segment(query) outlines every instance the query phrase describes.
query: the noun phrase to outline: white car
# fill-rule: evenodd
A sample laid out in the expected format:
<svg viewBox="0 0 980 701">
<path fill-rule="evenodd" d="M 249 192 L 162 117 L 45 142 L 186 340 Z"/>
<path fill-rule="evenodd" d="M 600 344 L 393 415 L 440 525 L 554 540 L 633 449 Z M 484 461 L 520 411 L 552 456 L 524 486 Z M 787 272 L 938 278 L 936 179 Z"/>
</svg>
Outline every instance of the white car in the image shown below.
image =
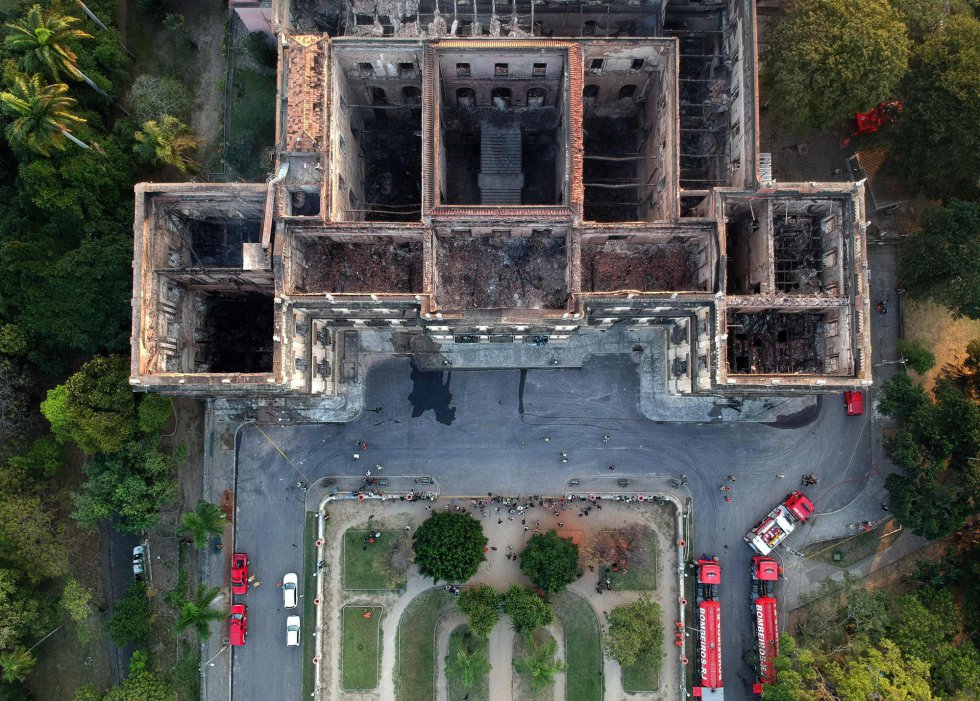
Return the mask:
<svg viewBox="0 0 980 701">
<path fill-rule="evenodd" d="M 298 591 L 298 579 L 296 573 L 288 573 L 284 575 L 282 587 L 284 603 L 284 608 L 291 609 L 297 607 Z"/>
<path fill-rule="evenodd" d="M 135 578 L 140 579 L 142 578 L 145 572 L 145 557 L 146 551 L 144 545 L 139 545 L 133 548 L 132 561 L 133 574 Z"/>
<path fill-rule="evenodd" d="M 300 646 L 300 626 L 301 622 L 299 616 L 289 616 L 286 622 L 287 646 Z"/>
</svg>

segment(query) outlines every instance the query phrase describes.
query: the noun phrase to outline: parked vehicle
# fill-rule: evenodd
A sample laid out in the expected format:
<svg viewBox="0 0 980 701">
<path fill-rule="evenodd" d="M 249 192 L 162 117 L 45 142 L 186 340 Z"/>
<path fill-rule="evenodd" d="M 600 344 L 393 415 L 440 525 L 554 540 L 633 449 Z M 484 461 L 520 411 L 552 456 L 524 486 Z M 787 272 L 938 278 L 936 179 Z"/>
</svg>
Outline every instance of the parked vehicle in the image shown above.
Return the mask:
<svg viewBox="0 0 980 701">
<path fill-rule="evenodd" d="M 300 638 L 301 622 L 299 616 L 288 616 L 286 623 L 286 644 L 291 647 L 300 645 Z"/>
<path fill-rule="evenodd" d="M 138 545 L 133 548 L 132 557 L 132 569 L 134 578 L 138 579 L 142 579 L 145 573 L 145 568 L 146 550 L 144 545 Z"/>
<path fill-rule="evenodd" d="M 248 558 L 245 553 L 234 553 L 232 559 L 231 581 L 233 594 L 242 595 L 246 593 L 248 589 L 248 579 L 249 575 Z"/>
<path fill-rule="evenodd" d="M 863 404 L 863 392 L 855 390 L 856 391 L 844 391 L 844 398 L 846 413 L 849 416 L 855 416 L 863 414 L 864 409 Z"/>
<path fill-rule="evenodd" d="M 757 680 L 753 685 L 753 693 L 760 697 L 764 695 L 763 689 L 764 685 L 775 683 L 777 674 L 775 660 L 778 654 L 778 619 L 777 602 L 773 594 L 773 583 L 779 579 L 780 569 L 777 562 L 771 558 L 756 556 L 752 562 L 752 592 L 755 617 L 755 628 L 758 655 Z"/>
<path fill-rule="evenodd" d="M 297 607 L 298 591 L 298 576 L 294 573 L 288 573 L 283 577 L 282 584 L 284 608 L 291 609 Z"/>
<path fill-rule="evenodd" d="M 229 632 L 230 644 L 233 646 L 244 646 L 247 633 L 247 607 L 243 604 L 233 604 L 231 607 L 231 614 L 229 618 Z"/>
<path fill-rule="evenodd" d="M 698 660 L 695 683 L 692 692 L 693 696 L 714 701 L 723 701 L 722 656 L 721 643 L 720 604 L 717 594 L 717 588 L 720 584 L 720 566 L 716 559 L 703 559 L 696 562 L 697 577 L 696 584 L 696 598 L 698 618 Z"/>
<path fill-rule="evenodd" d="M 771 512 L 745 535 L 744 539 L 755 551 L 764 556 L 769 555 L 776 546 L 780 543 L 812 514 L 814 510 L 812 502 L 800 491 L 794 491 L 780 504 L 773 508 Z"/>
</svg>

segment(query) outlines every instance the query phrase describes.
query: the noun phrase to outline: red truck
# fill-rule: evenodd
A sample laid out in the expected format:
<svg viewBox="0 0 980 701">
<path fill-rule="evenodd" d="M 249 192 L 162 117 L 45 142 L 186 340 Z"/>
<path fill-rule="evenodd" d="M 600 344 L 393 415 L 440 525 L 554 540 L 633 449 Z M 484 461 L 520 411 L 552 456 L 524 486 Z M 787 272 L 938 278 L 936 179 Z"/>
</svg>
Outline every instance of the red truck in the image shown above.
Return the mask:
<svg viewBox="0 0 980 701">
<path fill-rule="evenodd" d="M 799 491 L 794 491 L 780 504 L 773 508 L 771 512 L 745 535 L 744 540 L 760 555 L 766 556 L 813 513 L 814 509 L 812 502 Z"/>
<path fill-rule="evenodd" d="M 777 602 L 772 592 L 773 584 L 779 577 L 780 569 L 776 561 L 768 557 L 755 556 L 752 562 L 752 592 L 755 617 L 755 628 L 758 658 L 757 681 L 753 686 L 753 694 L 763 697 L 763 685 L 774 684 L 776 680 L 775 660 L 778 654 L 778 617 Z"/>
<path fill-rule="evenodd" d="M 693 697 L 709 699 L 713 701 L 723 701 L 722 661 L 721 640 L 720 604 L 717 598 L 717 588 L 720 583 L 720 567 L 716 559 L 703 559 L 696 562 L 697 575 L 696 590 L 696 598 L 698 617 L 698 652 L 697 679 L 692 690 Z"/>
</svg>

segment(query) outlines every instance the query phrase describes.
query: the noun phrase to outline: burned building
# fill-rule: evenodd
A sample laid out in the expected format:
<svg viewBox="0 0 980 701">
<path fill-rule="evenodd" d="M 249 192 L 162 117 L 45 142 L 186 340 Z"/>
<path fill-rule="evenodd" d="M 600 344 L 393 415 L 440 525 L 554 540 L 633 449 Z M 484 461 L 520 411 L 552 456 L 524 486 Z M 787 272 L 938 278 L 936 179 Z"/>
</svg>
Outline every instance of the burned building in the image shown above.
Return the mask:
<svg viewBox="0 0 980 701">
<path fill-rule="evenodd" d="M 265 184 L 140 184 L 136 189 L 132 383 L 144 390 L 249 397 L 326 397 L 358 378 L 357 354 L 367 333 L 388 335 L 391 348 L 439 352 L 458 344 L 487 344 L 488 352 L 520 344 L 555 347 L 588 333 L 601 345 L 612 328 L 661 335 L 667 348 L 666 388 L 676 394 L 811 391 L 868 384 L 871 379 L 863 185 L 772 182 L 769 154 L 759 153 L 755 5 L 750 0 L 569 3 L 353 0 L 347 3 L 273 2 L 279 57 L 276 168 Z"/>
</svg>

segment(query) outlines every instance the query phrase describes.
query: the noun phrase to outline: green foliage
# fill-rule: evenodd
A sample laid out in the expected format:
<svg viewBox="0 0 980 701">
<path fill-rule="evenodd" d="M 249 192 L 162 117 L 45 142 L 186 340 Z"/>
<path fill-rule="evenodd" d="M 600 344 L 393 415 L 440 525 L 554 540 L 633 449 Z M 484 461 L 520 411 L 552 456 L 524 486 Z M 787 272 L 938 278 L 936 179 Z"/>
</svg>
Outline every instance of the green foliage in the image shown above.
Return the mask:
<svg viewBox="0 0 980 701">
<path fill-rule="evenodd" d="M 0 650 L 12 649 L 23 643 L 35 644 L 37 630 L 46 628 L 53 623 L 52 609 L 47 601 L 28 580 L 23 570 L 10 569 L 5 564 L 0 570 Z"/>
<path fill-rule="evenodd" d="M 464 582 L 474 575 L 484 558 L 484 549 L 488 541 L 483 534 L 482 526 L 479 521 L 464 513 L 442 512 L 433 514 L 415 532 L 413 546 L 421 574 L 425 577 L 432 577 L 434 581 Z"/>
<path fill-rule="evenodd" d="M 462 590 L 457 598 L 456 602 L 459 609 L 467 618 L 469 628 L 474 634 L 483 639 L 488 639 L 492 631 L 499 621 L 501 609 L 501 595 L 490 585 L 479 585 Z"/>
<path fill-rule="evenodd" d="M 455 637 L 446 657 L 446 669 L 447 673 L 459 675 L 461 685 L 468 690 L 473 688 L 478 680 L 488 675 L 492 668 L 482 645 L 475 648 L 469 646 L 461 637 Z"/>
<path fill-rule="evenodd" d="M 910 296 L 919 299 L 929 299 L 949 308 L 954 315 L 980 319 L 980 203 L 955 201 L 946 206 L 935 207 L 926 211 L 921 218 L 921 229 L 900 251 L 900 278 Z"/>
<path fill-rule="evenodd" d="M 890 97 L 908 67 L 910 46 L 905 27 L 887 0 L 810 0 L 792 4 L 787 14 L 772 26 L 770 45 L 763 58 L 763 95 L 770 100 L 773 113 L 780 123 L 799 130 L 811 127 L 821 128 L 833 125 Z"/>
<path fill-rule="evenodd" d="M 124 596 L 115 604 L 112 617 L 109 624 L 109 636 L 116 645 L 121 646 L 134 645 L 138 647 L 145 646 L 149 642 L 151 618 L 151 609 L 145 585 L 142 581 L 137 580 L 130 583 Z"/>
<path fill-rule="evenodd" d="M 928 665 L 916 658 L 903 658 L 899 649 L 892 641 L 885 639 L 876 646 L 866 647 L 858 656 L 846 658 L 843 664 L 832 663 L 827 667 L 830 678 L 835 685 L 841 701 L 865 701 L 869 699 L 904 699 L 908 701 L 930 701 L 932 697 L 928 683 Z"/>
<path fill-rule="evenodd" d="M 270 40 L 268 36 L 265 32 L 250 32 L 245 38 L 243 43 L 246 52 L 251 59 L 257 66 L 271 70 L 276 69 L 278 62 L 278 55 L 276 43 Z"/>
<path fill-rule="evenodd" d="M 186 513 L 182 517 L 183 530 L 191 535 L 196 547 L 201 548 L 206 547 L 209 535 L 222 535 L 226 523 L 225 514 L 217 504 L 199 500 L 196 507 L 195 511 Z"/>
<path fill-rule="evenodd" d="M 940 2 L 933 0 L 891 0 L 891 3 L 899 13 L 908 28 L 909 34 L 915 43 L 920 43 L 933 34 L 941 30 L 943 26 L 953 14 L 967 10 L 967 4 L 958 0 L 944 0 Z"/>
<path fill-rule="evenodd" d="M 947 20 L 942 30 L 931 33 L 913 54 L 908 73 L 901 90 L 906 110 L 889 133 L 897 148 L 894 153 L 898 165 L 897 172 L 930 195 L 947 198 L 958 197 L 968 200 L 975 199 L 980 192 L 980 61 L 980 22 L 968 13 L 956 15 Z M 944 267 L 934 270 L 936 278 L 942 278 Z"/>
<path fill-rule="evenodd" d="M 221 589 L 217 587 L 210 588 L 199 584 L 192 599 L 186 599 L 181 602 L 175 628 L 178 633 L 192 628 L 202 640 L 210 636 L 210 623 L 224 620 L 227 615 L 225 611 L 211 608 L 221 594 Z"/>
<path fill-rule="evenodd" d="M 69 577 L 65 583 L 60 602 L 61 608 L 67 613 L 70 620 L 77 624 L 85 622 L 94 612 L 94 608 L 91 602 L 93 595 L 79 582 L 73 577 Z"/>
<path fill-rule="evenodd" d="M 154 525 L 158 518 L 160 510 L 176 500 L 179 491 L 172 473 L 184 459 L 184 451 L 180 450 L 171 455 L 162 452 L 152 440 L 129 443 L 118 453 L 97 456 L 85 469 L 87 478 L 74 498 L 75 510 L 72 515 L 82 526 L 91 527 L 99 520 L 118 517 L 118 528 L 123 531 L 137 533 Z"/>
<path fill-rule="evenodd" d="M 110 690 L 103 696 L 102 701 L 173 701 L 173 692 L 168 681 L 163 677 L 155 673 L 150 664 L 148 653 L 141 651 L 135 651 L 131 660 L 129 674 L 120 686 Z"/>
<path fill-rule="evenodd" d="M 135 133 L 136 144 L 135 152 L 139 160 L 149 165 L 161 164 L 175 168 L 185 175 L 195 172 L 200 168 L 200 164 L 192 158 L 191 153 L 197 149 L 197 141 L 189 127 L 174 116 L 166 115 L 160 121 L 150 120 L 144 122 L 140 130 Z"/>
<path fill-rule="evenodd" d="M 4 41 L 5 48 L 20 59 L 20 68 L 27 73 L 43 72 L 51 79 L 57 82 L 63 77 L 79 79 L 83 76 L 78 66 L 78 57 L 71 46 L 83 39 L 92 39 L 91 35 L 75 26 L 79 23 L 78 18 L 62 14 L 54 9 L 45 10 L 38 4 L 34 4 L 21 19 L 4 25 L 7 31 Z"/>
<path fill-rule="evenodd" d="M 20 473 L 25 479 L 36 480 L 45 480 L 53 478 L 58 475 L 67 458 L 67 452 L 64 445 L 51 435 L 35 439 L 23 454 L 12 456 L 8 461 L 8 467 Z"/>
<path fill-rule="evenodd" d="M 557 641 L 549 634 L 543 642 L 531 641 L 530 648 L 524 657 L 514 660 L 513 665 L 518 672 L 530 676 L 532 689 L 538 691 L 552 684 L 556 675 L 566 670 L 566 665 L 556 658 L 557 646 Z"/>
<path fill-rule="evenodd" d="M 535 585 L 547 592 L 557 592 L 562 590 L 577 578 L 579 572 L 578 557 L 578 547 L 571 540 L 562 538 L 554 530 L 543 534 L 534 534 L 521 554 L 521 569 Z"/>
<path fill-rule="evenodd" d="M 58 512 L 38 495 L 24 491 L 0 493 L 0 561 L 16 568 L 34 583 L 47 578 L 59 577 L 68 572 L 68 553 L 65 537 L 65 529 Z"/>
<path fill-rule="evenodd" d="M 634 666 L 641 658 L 652 658 L 658 661 L 663 657 L 663 625 L 661 607 L 648 596 L 643 594 L 640 598 L 629 604 L 617 607 L 609 615 L 609 629 L 604 641 L 604 647 L 607 655 L 616 660 L 624 667 Z"/>
<path fill-rule="evenodd" d="M 0 678 L 7 683 L 12 683 L 24 681 L 30 674 L 37 660 L 30 652 L 23 648 L 14 648 L 16 649 L 0 651 Z"/>
<path fill-rule="evenodd" d="M 173 403 L 171 398 L 151 393 L 143 396 L 138 405 L 137 410 L 139 431 L 144 434 L 155 435 L 168 425 L 170 418 L 173 413 Z"/>
<path fill-rule="evenodd" d="M 5 127 L 5 135 L 12 146 L 49 157 L 54 150 L 66 150 L 69 140 L 76 141 L 70 136 L 71 128 L 83 124 L 86 120 L 73 113 L 78 101 L 67 95 L 68 86 L 62 83 L 46 84 L 39 75 L 18 76 L 7 91 L 0 92 L 0 108 L 12 118 Z"/>
<path fill-rule="evenodd" d="M 936 362 L 934 354 L 920 342 L 901 339 L 897 340 L 897 349 L 900 356 L 906 360 L 906 366 L 910 369 L 919 374 L 924 374 L 934 367 Z"/>
<path fill-rule="evenodd" d="M 513 584 L 503 596 L 503 610 L 511 618 L 514 630 L 519 633 L 528 634 L 539 628 L 549 625 L 554 619 L 554 612 L 551 606 L 547 602 L 532 591 L 520 585 Z"/>
<path fill-rule="evenodd" d="M 20 356 L 26 354 L 29 346 L 28 339 L 21 329 L 15 324 L 5 324 L 0 326 L 0 355 Z"/>
<path fill-rule="evenodd" d="M 227 161 L 239 174 L 242 178 L 250 180 L 263 179 L 272 167 L 269 146 L 274 141 L 275 127 L 275 102 L 276 80 L 273 75 L 247 68 L 235 70 L 235 91 L 231 110 L 227 149 Z"/>
<path fill-rule="evenodd" d="M 118 451 L 136 436 L 138 427 L 134 396 L 128 384 L 129 364 L 125 358 L 96 356 L 66 381 L 63 391 L 53 390 L 40 408 L 48 419 L 56 436 L 63 437 L 67 434 L 82 450 L 91 453 L 110 453 Z"/>
<path fill-rule="evenodd" d="M 32 427 L 33 419 L 35 414 L 31 411 L 29 399 L 32 386 L 32 381 L 23 362 L 16 359 L 0 356 L 0 445 L 22 438 Z"/>
<path fill-rule="evenodd" d="M 980 399 L 980 339 L 976 339 L 967 344 L 966 357 L 959 368 L 944 368 L 944 375 L 957 384 L 966 395 L 975 401 Z"/>
</svg>

